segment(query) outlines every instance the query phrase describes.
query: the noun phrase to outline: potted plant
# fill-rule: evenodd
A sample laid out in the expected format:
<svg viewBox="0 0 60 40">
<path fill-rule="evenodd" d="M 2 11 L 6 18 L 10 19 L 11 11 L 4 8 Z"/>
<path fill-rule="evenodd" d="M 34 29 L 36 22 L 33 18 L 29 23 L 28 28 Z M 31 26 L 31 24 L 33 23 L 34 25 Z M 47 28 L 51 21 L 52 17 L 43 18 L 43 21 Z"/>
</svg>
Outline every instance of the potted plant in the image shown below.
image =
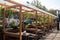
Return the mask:
<svg viewBox="0 0 60 40">
<path fill-rule="evenodd" d="M 18 20 L 11 18 L 8 24 L 9 24 L 9 26 L 13 29 L 8 31 L 12 32 L 16 32 L 14 33 L 19 32 L 18 26 L 19 24 L 20 23 L 16 21 Z"/>
<path fill-rule="evenodd" d="M 14 22 L 16 21 L 13 21 L 9 24 L 11 28 L 16 29 L 18 28 L 18 25 Z"/>
</svg>

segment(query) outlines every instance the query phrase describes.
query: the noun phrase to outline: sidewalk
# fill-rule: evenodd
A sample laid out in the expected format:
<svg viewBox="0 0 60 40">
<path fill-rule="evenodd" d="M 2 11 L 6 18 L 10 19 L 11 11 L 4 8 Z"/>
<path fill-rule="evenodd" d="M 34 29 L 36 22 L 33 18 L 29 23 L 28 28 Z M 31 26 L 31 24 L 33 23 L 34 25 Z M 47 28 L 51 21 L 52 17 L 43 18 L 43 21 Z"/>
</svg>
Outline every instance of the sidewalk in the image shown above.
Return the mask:
<svg viewBox="0 0 60 40">
<path fill-rule="evenodd" d="M 60 31 L 54 30 L 52 33 L 48 34 L 45 38 L 39 40 L 60 40 Z"/>
</svg>

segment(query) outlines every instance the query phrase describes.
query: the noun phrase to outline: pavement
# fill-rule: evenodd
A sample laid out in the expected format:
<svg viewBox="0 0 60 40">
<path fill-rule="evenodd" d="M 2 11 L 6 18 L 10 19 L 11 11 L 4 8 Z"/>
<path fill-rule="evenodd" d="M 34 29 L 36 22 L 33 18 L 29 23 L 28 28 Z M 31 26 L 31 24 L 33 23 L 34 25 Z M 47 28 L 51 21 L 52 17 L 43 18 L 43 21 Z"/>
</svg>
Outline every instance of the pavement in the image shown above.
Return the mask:
<svg viewBox="0 0 60 40">
<path fill-rule="evenodd" d="M 52 30 L 54 31 L 50 33 L 45 36 L 44 38 L 40 39 L 41 40 L 60 40 L 60 29 L 58 32 L 55 28 L 55 30 Z"/>
</svg>

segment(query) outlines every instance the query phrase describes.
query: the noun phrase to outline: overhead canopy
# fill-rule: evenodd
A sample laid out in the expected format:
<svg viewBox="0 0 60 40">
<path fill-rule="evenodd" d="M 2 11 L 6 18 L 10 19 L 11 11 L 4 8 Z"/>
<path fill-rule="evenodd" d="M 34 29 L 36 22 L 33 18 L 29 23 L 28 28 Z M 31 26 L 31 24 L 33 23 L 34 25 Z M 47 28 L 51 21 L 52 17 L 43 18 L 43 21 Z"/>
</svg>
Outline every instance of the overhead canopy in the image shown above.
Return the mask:
<svg viewBox="0 0 60 40">
<path fill-rule="evenodd" d="M 18 8 L 18 5 L 22 5 L 24 7 L 21 9 L 27 10 L 31 10 L 29 11 L 36 10 L 37 12 L 41 12 L 54 17 L 58 17 L 52 14 L 42 10 L 30 4 L 25 2 L 23 4 L 22 0 L 1 0 L 0 4 L 5 4 L 9 6 L 17 6 Z"/>
</svg>

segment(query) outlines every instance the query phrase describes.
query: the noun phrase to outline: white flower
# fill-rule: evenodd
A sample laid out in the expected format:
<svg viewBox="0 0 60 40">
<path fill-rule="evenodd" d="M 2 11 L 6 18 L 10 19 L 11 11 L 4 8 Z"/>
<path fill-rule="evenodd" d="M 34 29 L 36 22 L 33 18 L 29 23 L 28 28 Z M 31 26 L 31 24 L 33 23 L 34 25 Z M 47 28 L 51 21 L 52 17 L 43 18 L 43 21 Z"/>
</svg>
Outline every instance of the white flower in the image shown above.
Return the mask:
<svg viewBox="0 0 60 40">
<path fill-rule="evenodd" d="M 10 23 L 14 22 L 14 26 L 18 26 L 19 24 L 19 20 L 12 18 L 8 21 L 8 24 L 12 24 Z"/>
</svg>

